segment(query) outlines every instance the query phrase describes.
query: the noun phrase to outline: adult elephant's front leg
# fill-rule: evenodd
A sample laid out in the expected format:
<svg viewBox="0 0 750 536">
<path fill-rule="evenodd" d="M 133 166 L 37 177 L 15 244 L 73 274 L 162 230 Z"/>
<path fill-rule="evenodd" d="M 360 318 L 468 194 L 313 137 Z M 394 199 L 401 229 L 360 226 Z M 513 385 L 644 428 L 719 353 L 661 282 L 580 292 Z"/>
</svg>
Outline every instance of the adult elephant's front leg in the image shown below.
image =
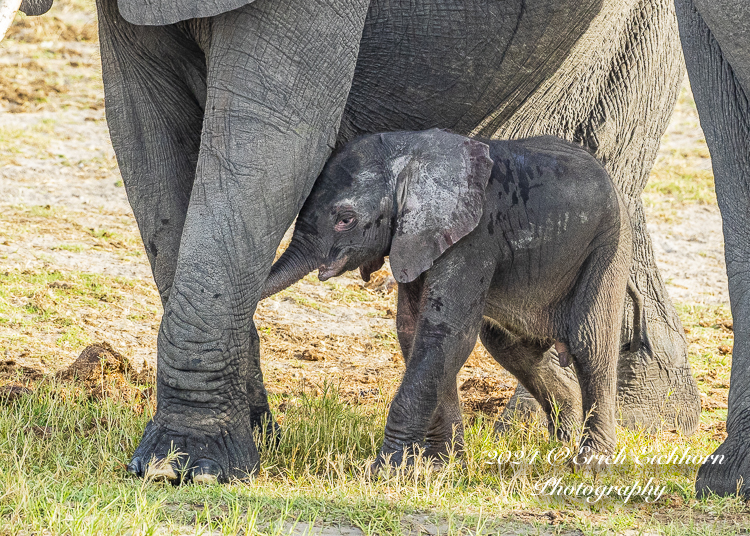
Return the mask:
<svg viewBox="0 0 750 536">
<path fill-rule="evenodd" d="M 178 468 L 187 468 L 187 476 L 204 481 L 246 477 L 257 470 L 259 460 L 252 436 L 253 419 L 265 400 L 260 373 L 258 339 L 252 317 L 277 246 L 312 185 L 332 147 L 351 80 L 367 5 L 364 0 L 349 0 L 333 7 L 322 1 L 282 0 L 259 0 L 246 7 L 212 19 L 206 54 L 208 71 L 205 113 L 197 171 L 183 230 L 173 284 L 158 337 L 157 410 L 134 455 L 130 468 L 140 475 L 178 479 Z M 179 452 L 175 462 L 164 463 L 171 451 Z"/>
<path fill-rule="evenodd" d="M 711 155 L 718 201 L 723 220 L 729 290 L 735 335 L 726 427 L 728 437 L 698 472 L 696 488 L 699 495 L 713 492 L 722 495 L 739 494 L 750 497 L 750 203 L 750 57 L 748 50 L 750 27 L 747 23 L 750 13 L 748 3 L 738 0 L 721 0 L 713 2 L 702 0 L 675 0 L 685 58 L 696 104 Z"/>
</svg>

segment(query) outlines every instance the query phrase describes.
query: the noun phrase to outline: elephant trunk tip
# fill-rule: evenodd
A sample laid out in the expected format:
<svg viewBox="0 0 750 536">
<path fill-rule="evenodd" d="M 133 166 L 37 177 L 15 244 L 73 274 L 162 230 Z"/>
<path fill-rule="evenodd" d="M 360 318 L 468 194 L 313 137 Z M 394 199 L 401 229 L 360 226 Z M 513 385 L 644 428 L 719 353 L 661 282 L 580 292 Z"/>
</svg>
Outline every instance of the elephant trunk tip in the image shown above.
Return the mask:
<svg viewBox="0 0 750 536">
<path fill-rule="evenodd" d="M 285 289 L 300 280 L 306 275 L 316 269 L 317 265 L 311 255 L 307 255 L 302 251 L 293 243 L 287 249 L 273 265 L 264 285 L 261 295 L 261 300 L 269 297 Z"/>
</svg>

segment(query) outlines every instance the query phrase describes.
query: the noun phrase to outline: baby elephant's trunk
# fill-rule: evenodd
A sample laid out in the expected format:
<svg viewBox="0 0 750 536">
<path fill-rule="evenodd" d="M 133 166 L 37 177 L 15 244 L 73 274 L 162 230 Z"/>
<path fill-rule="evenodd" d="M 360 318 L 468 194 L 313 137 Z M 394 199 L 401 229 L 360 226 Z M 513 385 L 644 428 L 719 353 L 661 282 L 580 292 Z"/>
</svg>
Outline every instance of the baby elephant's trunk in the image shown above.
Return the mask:
<svg viewBox="0 0 750 536">
<path fill-rule="evenodd" d="M 278 260 L 274 264 L 264 285 L 261 300 L 266 298 L 292 285 L 314 270 L 318 267 L 318 260 L 316 255 L 312 254 L 300 245 L 299 241 L 294 238 L 289 246 Z"/>
</svg>

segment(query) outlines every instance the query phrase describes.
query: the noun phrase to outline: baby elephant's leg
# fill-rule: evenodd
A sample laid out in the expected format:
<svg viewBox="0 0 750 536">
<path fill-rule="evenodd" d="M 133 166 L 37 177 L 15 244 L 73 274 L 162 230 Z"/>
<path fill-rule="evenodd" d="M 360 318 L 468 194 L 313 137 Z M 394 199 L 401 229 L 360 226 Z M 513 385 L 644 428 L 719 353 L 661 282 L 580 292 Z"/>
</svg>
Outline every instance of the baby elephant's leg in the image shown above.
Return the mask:
<svg viewBox="0 0 750 536">
<path fill-rule="evenodd" d="M 445 460 L 451 454 L 460 455 L 464 448 L 464 431 L 459 397 L 455 378 L 442 393 L 437 407 L 431 418 L 430 426 L 427 432 L 425 443 L 425 456 L 438 460 Z"/>
<path fill-rule="evenodd" d="M 564 440 L 574 437 L 582 422 L 581 392 L 574 374 L 568 369 L 561 368 L 551 349 L 552 341 L 539 341 L 522 339 L 512 334 L 494 322 L 484 320 L 480 333 L 482 343 L 495 360 L 516 377 L 520 383 L 538 402 L 547 415 L 550 434 Z M 511 417 L 504 413 L 499 423 L 502 428 L 504 418 Z"/>
<path fill-rule="evenodd" d="M 440 391 L 437 407 L 432 415 L 424 445 L 426 457 L 437 459 L 447 458 L 451 452 L 458 455 L 463 451 L 464 439 L 464 432 L 460 402 L 455 380 Z M 415 332 L 420 317 L 420 302 L 422 298 L 424 275 L 413 282 L 399 285 L 398 296 L 397 332 L 406 367 L 409 367 Z"/>
<path fill-rule="evenodd" d="M 518 383 L 514 392 L 495 424 L 495 431 L 501 434 L 514 425 L 514 421 L 518 420 L 529 422 L 542 412 L 542 408 L 531 393 L 524 387 L 522 383 Z M 557 374 L 568 377 L 560 380 L 564 382 L 573 381 L 577 382 L 574 368 L 570 366 L 572 362 L 572 357 L 567 346 L 556 340 L 554 348 L 545 352 L 544 358 L 558 363 L 561 369 Z M 557 370 L 553 366 L 550 372 Z"/>
<path fill-rule="evenodd" d="M 426 439 L 431 453 L 445 452 L 450 447 L 445 445 L 448 430 L 460 416 L 447 412 L 447 408 L 457 408 L 456 376 L 473 349 L 476 342 L 489 284 L 495 266 L 482 256 L 487 249 L 477 250 L 471 242 L 457 244 L 424 274 L 420 295 L 413 322 L 403 318 L 398 323 L 400 330 L 399 338 L 408 354 L 403 380 L 391 404 L 380 453 L 372 468 L 378 471 L 386 462 L 396 467 L 403 461 L 409 463 L 416 449 L 425 445 Z M 435 449 L 428 443 L 438 436 L 444 443 Z M 409 310 L 399 306 L 399 315 L 406 314 Z"/>
<path fill-rule="evenodd" d="M 589 270 L 583 273 L 571 299 L 567 338 L 571 353 L 575 356 L 574 363 L 581 390 L 585 421 L 584 436 L 580 446 L 582 454 L 576 463 L 590 463 L 594 458 L 587 457 L 587 453 L 598 454 L 609 454 L 616 448 L 616 417 L 617 366 L 619 357 L 621 328 L 630 260 L 629 252 L 623 244 L 630 245 L 622 238 L 619 243 L 601 247 L 595 252 L 587 263 Z"/>
</svg>

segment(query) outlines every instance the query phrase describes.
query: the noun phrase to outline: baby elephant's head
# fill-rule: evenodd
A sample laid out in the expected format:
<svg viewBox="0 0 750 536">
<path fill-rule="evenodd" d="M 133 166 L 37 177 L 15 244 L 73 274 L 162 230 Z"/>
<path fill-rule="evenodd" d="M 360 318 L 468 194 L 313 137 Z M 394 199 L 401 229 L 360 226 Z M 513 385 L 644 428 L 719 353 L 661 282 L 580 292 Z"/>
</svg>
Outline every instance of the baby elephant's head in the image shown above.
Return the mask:
<svg viewBox="0 0 750 536">
<path fill-rule="evenodd" d="M 326 280 L 358 267 L 364 280 L 383 265 L 385 255 L 389 255 L 394 277 L 402 283 L 414 280 L 423 272 L 451 245 L 474 229 L 482 216 L 485 188 L 490 176 L 492 165 L 487 144 L 444 131 L 435 129 L 422 132 L 398 132 L 363 136 L 348 144 L 329 159 L 298 216 L 292 240 L 288 248 L 273 266 L 263 292 L 263 298 L 280 291 L 317 268 L 319 280 Z"/>
</svg>

